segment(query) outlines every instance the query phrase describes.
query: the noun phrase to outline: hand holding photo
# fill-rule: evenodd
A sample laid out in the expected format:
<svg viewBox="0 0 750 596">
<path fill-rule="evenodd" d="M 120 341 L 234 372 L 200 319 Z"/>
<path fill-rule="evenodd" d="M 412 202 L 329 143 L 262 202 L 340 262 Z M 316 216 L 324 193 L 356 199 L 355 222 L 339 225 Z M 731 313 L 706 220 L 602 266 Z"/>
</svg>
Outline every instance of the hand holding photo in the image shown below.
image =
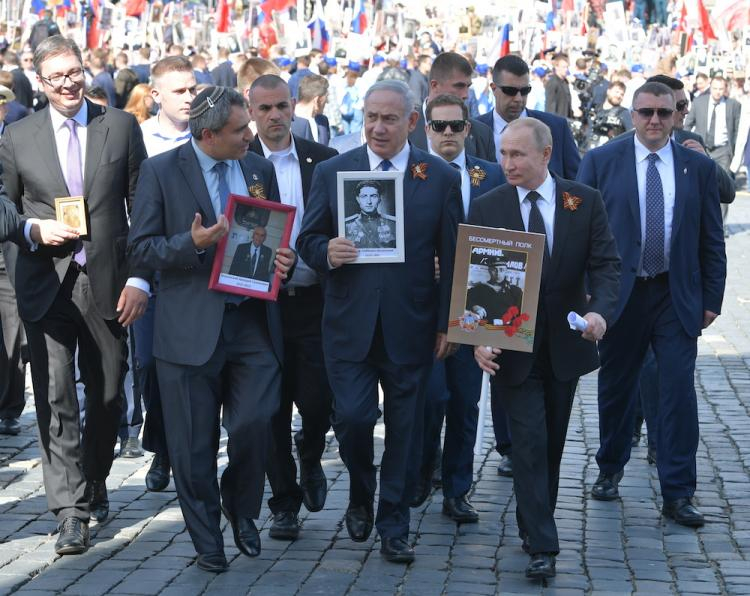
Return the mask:
<svg viewBox="0 0 750 596">
<path fill-rule="evenodd" d="M 87 236 L 88 232 L 88 218 L 87 205 L 83 196 L 69 197 L 55 198 L 55 202 L 56 220 L 69 226 L 77 231 L 80 236 Z"/>
</svg>

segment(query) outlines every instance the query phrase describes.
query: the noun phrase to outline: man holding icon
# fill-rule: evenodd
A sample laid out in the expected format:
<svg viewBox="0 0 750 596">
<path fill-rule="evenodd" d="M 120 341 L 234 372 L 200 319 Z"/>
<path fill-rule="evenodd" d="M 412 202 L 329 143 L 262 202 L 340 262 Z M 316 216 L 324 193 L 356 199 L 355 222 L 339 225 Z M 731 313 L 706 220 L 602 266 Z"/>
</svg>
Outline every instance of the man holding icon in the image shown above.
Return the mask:
<svg viewBox="0 0 750 596">
<path fill-rule="evenodd" d="M 595 342 L 605 335 L 608 319 L 615 308 L 618 294 L 620 262 L 600 194 L 587 187 L 551 174 L 548 170 L 553 138 L 548 127 L 537 119 L 529 118 L 512 121 L 502 136 L 501 162 L 508 184 L 498 187 L 472 203 L 468 220 L 469 224 L 546 234 L 546 243 L 533 352 L 526 353 L 476 347 L 475 357 L 480 367 L 490 374 L 508 416 L 513 443 L 514 487 L 518 504 L 516 514 L 523 549 L 531 558 L 525 574 L 530 578 L 547 578 L 555 575 L 555 557 L 560 548 L 554 517 L 561 460 L 573 398 L 579 377 L 599 367 Z M 570 311 L 581 312 L 588 325 L 582 334 L 569 328 L 566 317 Z"/>
</svg>

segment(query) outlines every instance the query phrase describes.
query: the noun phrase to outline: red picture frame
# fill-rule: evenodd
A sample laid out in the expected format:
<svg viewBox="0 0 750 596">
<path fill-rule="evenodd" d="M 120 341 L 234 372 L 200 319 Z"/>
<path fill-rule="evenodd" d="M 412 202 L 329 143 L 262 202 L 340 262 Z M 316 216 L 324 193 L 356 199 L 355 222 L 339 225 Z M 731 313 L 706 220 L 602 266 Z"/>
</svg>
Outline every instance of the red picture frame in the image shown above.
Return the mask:
<svg viewBox="0 0 750 596">
<path fill-rule="evenodd" d="M 277 299 L 282 279 L 273 270 L 276 248 L 288 248 L 296 211 L 296 207 L 276 202 L 234 194 L 229 194 L 225 214 L 229 223 L 229 232 L 218 242 L 208 289 L 244 296 L 273 301 Z"/>
</svg>

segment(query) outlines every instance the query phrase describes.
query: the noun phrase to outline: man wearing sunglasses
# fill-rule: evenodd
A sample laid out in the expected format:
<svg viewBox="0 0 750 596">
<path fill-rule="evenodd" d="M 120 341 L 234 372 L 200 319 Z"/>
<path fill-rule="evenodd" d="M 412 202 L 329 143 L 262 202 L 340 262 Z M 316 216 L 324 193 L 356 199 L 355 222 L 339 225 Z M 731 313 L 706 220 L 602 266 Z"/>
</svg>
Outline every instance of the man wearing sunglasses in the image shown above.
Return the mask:
<svg viewBox="0 0 750 596">
<path fill-rule="evenodd" d="M 707 157 L 671 141 L 676 100 L 671 89 L 660 82 L 647 82 L 635 92 L 633 102 L 634 137 L 623 137 L 585 154 L 577 180 L 601 191 L 622 261 L 620 294 L 613 324 L 599 347 L 601 362 L 598 384 L 600 447 L 596 457 L 600 473 L 592 489 L 592 498 L 605 501 L 619 498 L 618 485 L 629 456 L 640 369 L 649 345 L 657 360 L 660 395 L 655 427 L 660 438 L 656 461 L 663 500 L 662 515 L 690 528 L 704 525 L 704 518 L 693 502 L 696 485 L 696 454 L 699 437 L 696 393 L 693 382 L 699 335 L 720 313 L 726 279 L 726 260 L 715 166 Z"/>
<path fill-rule="evenodd" d="M 495 110 L 482 115 L 477 119 L 492 129 L 494 137 L 494 144 L 499 152 L 503 131 L 510 122 L 519 118 L 531 117 L 542 121 L 550 128 L 553 138 L 553 148 L 549 168 L 553 173 L 568 179 L 575 179 L 580 161 L 580 155 L 566 119 L 546 112 L 527 109 L 527 101 L 532 89 L 530 83 L 529 68 L 525 61 L 516 55 L 509 55 L 498 59 L 493 68 L 493 82 L 491 86 L 496 100 Z M 499 153 L 492 159 L 500 162 Z"/>
<path fill-rule="evenodd" d="M 478 522 L 478 514 L 467 498 L 473 479 L 473 453 L 478 415 L 477 405 L 480 392 L 481 372 L 474 362 L 472 349 L 467 346 L 460 346 L 455 355 L 449 356 L 445 361 L 435 360 L 427 387 L 423 452 L 418 484 L 411 505 L 415 507 L 422 504 L 430 493 L 433 465 L 440 450 L 440 434 L 445 416 L 446 426 L 441 469 L 443 494 L 443 513 L 458 523 Z M 498 164 L 479 159 L 466 153 L 464 144 L 470 130 L 467 105 L 457 97 L 443 93 L 428 102 L 426 109 L 427 122 L 426 133 L 429 140 L 430 153 L 441 158 L 460 172 L 463 209 L 462 222 L 467 217 L 471 201 L 506 182 Z"/>
<path fill-rule="evenodd" d="M 417 107 L 418 118 L 416 126 L 409 136 L 409 142 L 420 149 L 428 150 L 428 144 L 426 132 L 426 116 L 425 112 L 427 103 L 438 95 L 447 94 L 457 97 L 465 103 L 468 98 L 473 70 L 467 59 L 454 52 L 446 52 L 437 56 L 433 62 L 429 77 L 429 93 L 423 105 Z M 489 161 L 497 161 L 496 152 L 490 127 L 476 119 L 470 119 L 471 126 L 465 141 L 465 149 L 467 154 Z"/>
</svg>

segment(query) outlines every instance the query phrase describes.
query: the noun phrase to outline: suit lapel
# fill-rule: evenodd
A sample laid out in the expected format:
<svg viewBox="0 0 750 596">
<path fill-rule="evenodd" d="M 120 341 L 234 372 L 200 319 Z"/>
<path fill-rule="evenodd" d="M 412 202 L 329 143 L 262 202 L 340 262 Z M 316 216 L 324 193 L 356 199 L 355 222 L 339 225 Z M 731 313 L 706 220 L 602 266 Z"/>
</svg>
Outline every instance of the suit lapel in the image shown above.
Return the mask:
<svg viewBox="0 0 750 596">
<path fill-rule="evenodd" d="M 87 101 L 88 107 L 88 115 L 86 149 L 86 157 L 84 169 L 84 194 L 88 196 L 101 159 L 103 150 L 108 134 L 109 127 L 103 121 L 104 110 L 99 106 Z"/>
<path fill-rule="evenodd" d="M 304 143 L 300 143 L 297 139 L 294 139 L 297 154 L 299 162 L 302 186 L 303 194 L 303 203 L 306 207 L 307 203 L 308 194 L 311 184 L 313 172 L 316 164 L 313 157 L 309 153 L 307 150 L 308 146 Z"/>
<path fill-rule="evenodd" d="M 625 174 L 618 179 L 618 183 L 625 187 L 625 194 L 628 198 L 629 204 L 635 227 L 640 236 L 640 217 L 639 194 L 638 190 L 635 157 L 634 142 L 624 142 L 622 153 L 621 152 L 622 160 L 619 162 L 623 168 L 619 171 Z"/>
<path fill-rule="evenodd" d="M 47 108 L 45 118 L 40 121 L 38 126 L 37 133 L 34 137 L 38 152 L 37 154 L 41 156 L 46 166 L 46 170 L 51 173 L 58 179 L 52 181 L 69 195 L 70 194 L 61 167 L 55 137 L 55 132 L 52 128 L 49 108 Z"/>
<path fill-rule="evenodd" d="M 552 274 L 560 268 L 560 264 L 568 234 L 570 219 L 572 211 L 564 208 L 563 201 L 563 193 L 567 191 L 569 187 L 567 183 L 558 177 L 553 175 L 556 183 L 555 210 L 555 215 L 553 227 L 553 245 L 550 260 L 551 269 L 549 273 Z"/>
<path fill-rule="evenodd" d="M 688 166 L 690 154 L 677 147 L 673 144 L 674 175 L 675 185 L 675 193 L 671 235 L 672 239 L 676 238 L 679 227 L 684 213 L 686 197 L 690 194 L 689 183 L 690 178 L 689 174 L 690 170 Z M 670 238 L 670 247 L 672 242 Z"/>
<path fill-rule="evenodd" d="M 178 163 L 181 171 L 186 181 L 189 188 L 202 211 L 203 221 L 203 225 L 207 227 L 215 224 L 217 220 L 215 213 L 203 175 L 203 173 L 190 141 L 181 146 Z"/>
</svg>

